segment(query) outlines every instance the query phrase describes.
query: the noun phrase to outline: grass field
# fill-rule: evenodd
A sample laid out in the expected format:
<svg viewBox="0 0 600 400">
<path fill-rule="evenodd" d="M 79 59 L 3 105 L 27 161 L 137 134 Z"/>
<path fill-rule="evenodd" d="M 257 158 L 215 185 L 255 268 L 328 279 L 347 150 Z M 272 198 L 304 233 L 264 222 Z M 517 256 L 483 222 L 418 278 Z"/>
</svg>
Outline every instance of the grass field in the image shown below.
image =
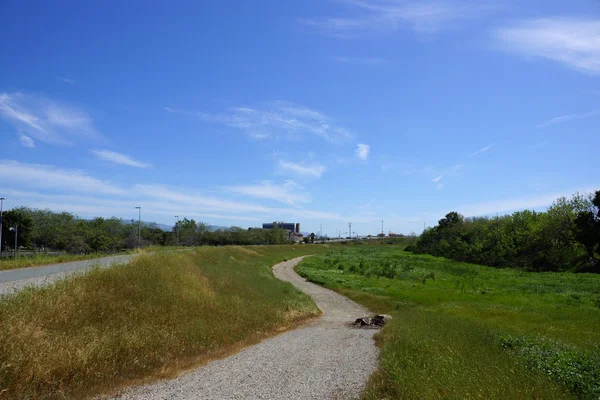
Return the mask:
<svg viewBox="0 0 600 400">
<path fill-rule="evenodd" d="M 369 307 L 372 311 L 392 313 L 394 320 L 377 337 L 382 350 L 379 369 L 370 382 L 365 399 L 393 398 L 494 398 L 498 399 L 569 398 L 599 399 L 600 393 L 600 275 L 562 273 L 536 273 L 510 269 L 498 269 L 408 253 L 397 245 L 354 245 L 304 260 L 298 267 L 299 273 L 312 281 L 334 289 Z"/>
<path fill-rule="evenodd" d="M 96 269 L 84 275 L 43 288 L 28 289 L 0 301 L 0 397 L 13 399 L 82 397 L 112 390 L 122 385 L 159 377 L 168 377 L 181 370 L 228 354 L 268 336 L 294 326 L 319 312 L 312 300 L 289 284 L 276 280 L 269 269 L 277 262 L 303 255 L 327 251 L 327 246 L 289 246 L 207 247 L 185 252 L 142 255 L 130 264 L 106 269 Z"/>
</svg>

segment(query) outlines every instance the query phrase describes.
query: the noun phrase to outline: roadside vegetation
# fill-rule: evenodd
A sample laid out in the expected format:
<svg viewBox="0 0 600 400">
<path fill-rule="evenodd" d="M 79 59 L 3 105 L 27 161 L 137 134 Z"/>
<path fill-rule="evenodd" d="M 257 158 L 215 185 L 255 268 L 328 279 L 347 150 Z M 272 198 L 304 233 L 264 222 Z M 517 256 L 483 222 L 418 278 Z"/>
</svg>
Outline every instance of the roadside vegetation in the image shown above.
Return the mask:
<svg viewBox="0 0 600 400">
<path fill-rule="evenodd" d="M 237 227 L 223 228 L 216 229 L 207 224 L 185 218 L 177 222 L 169 232 L 152 223 L 141 223 L 138 241 L 138 221 L 115 218 L 96 218 L 89 220 L 79 218 L 69 212 L 55 212 L 48 210 L 33 209 L 25 207 L 16 207 L 3 213 L 2 240 L 0 245 L 5 253 L 11 253 L 15 246 L 15 239 L 19 250 L 30 254 L 43 255 L 49 251 L 80 255 L 101 254 L 113 254 L 142 247 L 155 246 L 243 245 L 285 244 L 289 242 L 285 231 L 276 228 L 271 230 L 259 229 L 248 230 Z M 0 259 L 0 270 L 2 264 L 7 259 Z M 17 227 L 17 235 L 10 229 Z"/>
<path fill-rule="evenodd" d="M 176 251 L 186 249 L 185 247 L 177 246 L 150 246 L 142 249 L 127 250 L 115 253 L 100 253 L 78 254 L 72 254 L 66 253 L 54 254 L 36 253 L 28 256 L 8 257 L 0 260 L 0 271 L 13 269 L 39 266 L 77 261 L 94 259 L 104 257 L 125 254 L 150 254 L 154 253 Z"/>
<path fill-rule="evenodd" d="M 301 275 L 312 281 L 338 291 L 377 312 L 393 314 L 393 320 L 377 336 L 381 351 L 379 368 L 372 378 L 364 397 L 368 399 L 476 398 L 517 399 L 574 398 L 599 399 L 600 389 L 600 276 L 595 274 L 577 274 L 565 272 L 535 272 L 522 269 L 501 269 L 406 252 L 403 245 L 357 244 L 306 259 L 297 268 Z"/>
<path fill-rule="evenodd" d="M 0 261 L 0 271 L 13 269 L 61 263 L 74 261 L 78 261 L 104 257 L 108 255 L 101 253 L 97 254 L 95 253 L 87 254 L 56 254 L 58 255 L 40 253 L 32 256 L 12 258 L 12 257 L 4 259 Z M 125 252 L 121 253 L 125 255 Z"/>
<path fill-rule="evenodd" d="M 600 248 L 600 190 L 593 194 L 576 194 L 570 198 L 558 198 L 546 212 L 520 211 L 509 215 L 492 218 L 481 217 L 475 218 L 466 218 L 455 212 L 448 213 L 436 226 L 426 230 L 415 244 L 408 249 L 416 253 L 424 253 L 491 266 L 522 268 L 539 271 L 563 271 L 577 269 L 583 271 L 600 273 L 600 264 L 596 255 Z"/>
<path fill-rule="evenodd" d="M 275 279 L 269 268 L 277 262 L 303 255 L 328 251 L 328 245 L 288 246 L 204 247 L 185 252 L 142 254 L 131 263 L 107 269 L 95 269 L 85 274 L 41 288 L 30 288 L 0 300 L 0 397 L 9 399 L 82 397 L 113 390 L 121 386 L 149 379 L 172 376 L 179 371 L 228 354 L 283 330 L 294 327 L 320 312 L 312 300 L 289 284 Z"/>
</svg>

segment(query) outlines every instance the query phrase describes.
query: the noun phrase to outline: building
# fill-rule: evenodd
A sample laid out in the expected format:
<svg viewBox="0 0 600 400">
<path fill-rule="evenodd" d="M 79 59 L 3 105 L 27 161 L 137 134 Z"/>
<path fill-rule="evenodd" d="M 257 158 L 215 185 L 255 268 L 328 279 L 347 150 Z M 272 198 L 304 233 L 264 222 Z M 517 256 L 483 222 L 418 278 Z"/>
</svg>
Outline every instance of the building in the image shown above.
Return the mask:
<svg viewBox="0 0 600 400">
<path fill-rule="evenodd" d="M 272 223 L 263 223 L 262 227 L 263 229 L 267 229 L 269 230 L 274 229 L 275 225 L 277 225 L 277 228 L 280 229 L 290 231 L 296 234 L 300 234 L 300 224 L 298 223 L 275 222 L 274 222 Z"/>
<path fill-rule="evenodd" d="M 274 223 L 263 223 L 262 229 L 270 230 L 274 229 L 276 224 L 278 229 L 286 232 L 287 234 L 288 241 L 293 242 L 299 242 L 303 236 L 300 232 L 300 223 L 272 222 Z"/>
</svg>

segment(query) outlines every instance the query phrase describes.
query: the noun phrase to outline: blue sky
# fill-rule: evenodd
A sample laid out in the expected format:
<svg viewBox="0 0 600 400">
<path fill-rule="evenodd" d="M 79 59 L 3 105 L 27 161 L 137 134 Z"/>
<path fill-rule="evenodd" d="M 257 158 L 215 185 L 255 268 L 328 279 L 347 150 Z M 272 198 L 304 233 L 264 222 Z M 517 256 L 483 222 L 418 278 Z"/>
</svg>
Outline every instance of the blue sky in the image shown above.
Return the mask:
<svg viewBox="0 0 600 400">
<path fill-rule="evenodd" d="M 378 232 L 384 219 L 384 231 L 419 232 L 453 209 L 468 216 L 504 213 L 525 208 L 542 209 L 558 196 L 600 189 L 598 159 L 600 116 L 600 4 L 596 1 L 461 1 L 363 0 L 138 2 L 8 1 L 0 3 L 0 138 L 0 197 L 6 197 L 5 207 L 26 206 L 71 211 L 83 217 L 100 216 L 136 217 L 135 206 L 142 206 L 142 219 L 172 225 L 175 214 L 219 225 L 255 226 L 274 220 L 302 223 L 302 231 L 347 232 L 348 221 L 359 235 Z"/>
</svg>

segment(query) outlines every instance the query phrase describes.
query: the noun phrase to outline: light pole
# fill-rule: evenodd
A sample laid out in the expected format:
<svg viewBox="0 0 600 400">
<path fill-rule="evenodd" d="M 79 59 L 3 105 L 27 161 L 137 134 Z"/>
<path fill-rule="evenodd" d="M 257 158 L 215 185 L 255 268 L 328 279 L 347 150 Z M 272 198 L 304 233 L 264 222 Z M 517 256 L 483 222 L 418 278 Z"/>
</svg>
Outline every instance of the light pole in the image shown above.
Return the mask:
<svg viewBox="0 0 600 400">
<path fill-rule="evenodd" d="M 176 231 L 176 236 L 177 240 L 176 245 L 179 245 L 179 216 L 175 216 L 173 217 L 177 218 Z"/>
<path fill-rule="evenodd" d="M 139 206 L 137 206 L 134 208 L 138 209 L 139 214 L 138 217 L 138 247 L 141 247 L 141 207 Z"/>
<path fill-rule="evenodd" d="M 6 198 L 2 197 L 0 199 L 0 257 L 2 254 L 2 232 L 3 216 L 2 218 L 3 210 L 3 202 L 5 199 Z"/>
<path fill-rule="evenodd" d="M 10 230 L 15 232 L 15 237 L 14 242 L 15 240 L 14 247 L 14 256 L 16 259 L 18 244 L 18 224 L 16 224 L 15 227 L 11 227 Z"/>
</svg>

